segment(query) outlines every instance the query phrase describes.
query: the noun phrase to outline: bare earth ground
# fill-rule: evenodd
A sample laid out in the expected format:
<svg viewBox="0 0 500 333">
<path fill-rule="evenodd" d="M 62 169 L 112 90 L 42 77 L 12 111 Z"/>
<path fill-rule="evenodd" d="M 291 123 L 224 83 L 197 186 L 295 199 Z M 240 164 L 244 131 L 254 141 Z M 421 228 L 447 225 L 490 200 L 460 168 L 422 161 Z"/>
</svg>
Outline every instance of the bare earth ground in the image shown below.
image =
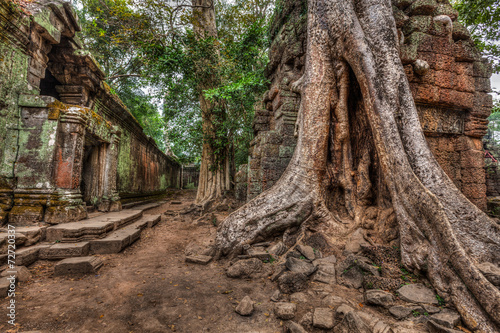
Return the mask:
<svg viewBox="0 0 500 333">
<path fill-rule="evenodd" d="M 45 332 L 202 332 L 283 332 L 280 322 L 272 316 L 272 305 L 269 299 L 276 287 L 269 279 L 243 280 L 227 278 L 222 263 L 213 262 L 206 266 L 184 263 L 184 248 L 192 241 L 207 241 L 215 237 L 216 227 L 209 223 L 195 226 L 189 218 L 184 222 L 178 218 L 162 215 L 162 221 L 152 229 L 146 229 L 139 240 L 121 253 L 101 256 L 105 264 L 97 275 L 78 277 L 57 277 L 52 274 L 55 262 L 39 261 L 28 268 L 34 276 L 29 282 L 19 284 L 16 291 L 17 309 L 16 322 L 20 325 L 15 329 L 7 323 L 6 310 L 0 324 L 0 332 L 20 332 L 34 330 Z M 182 200 L 182 205 L 165 204 L 149 212 L 159 214 L 171 209 L 178 210 L 188 207 L 194 199 L 195 191 L 184 191 L 174 200 Z M 242 317 L 234 312 L 237 302 L 248 294 L 256 303 L 256 312 L 250 317 Z M 8 298 L 0 300 L 0 309 L 6 309 Z"/>
</svg>

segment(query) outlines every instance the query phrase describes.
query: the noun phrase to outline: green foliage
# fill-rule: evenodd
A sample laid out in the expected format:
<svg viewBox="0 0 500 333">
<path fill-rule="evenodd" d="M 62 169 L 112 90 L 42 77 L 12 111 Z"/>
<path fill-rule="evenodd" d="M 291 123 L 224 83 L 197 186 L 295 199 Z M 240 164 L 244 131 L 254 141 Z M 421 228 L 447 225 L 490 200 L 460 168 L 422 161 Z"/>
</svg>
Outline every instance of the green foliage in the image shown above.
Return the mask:
<svg viewBox="0 0 500 333">
<path fill-rule="evenodd" d="M 218 37 L 199 38 L 193 30 L 195 24 L 190 6 L 172 6 L 160 0 L 147 0 L 140 2 L 129 0 L 77 0 L 84 33 L 84 42 L 103 66 L 109 82 L 144 128 L 146 133 L 154 138 L 164 150 L 169 147 L 182 163 L 200 163 L 203 140 L 213 148 L 213 154 L 218 164 L 222 163 L 226 152 L 231 151 L 237 165 L 246 163 L 249 143 L 253 136 L 251 125 L 254 102 L 268 88 L 263 71 L 267 62 L 267 37 L 268 13 L 273 7 L 274 0 L 228 1 L 216 1 Z M 200 106 L 200 95 L 213 105 L 210 117 L 214 127 L 212 132 L 202 128 L 202 118 Z"/>
<path fill-rule="evenodd" d="M 469 30 L 476 44 L 490 60 L 493 64 L 495 73 L 500 73 L 500 13 L 500 4 L 499 0 L 456 0 L 452 6 L 459 11 L 459 19 Z"/>
</svg>

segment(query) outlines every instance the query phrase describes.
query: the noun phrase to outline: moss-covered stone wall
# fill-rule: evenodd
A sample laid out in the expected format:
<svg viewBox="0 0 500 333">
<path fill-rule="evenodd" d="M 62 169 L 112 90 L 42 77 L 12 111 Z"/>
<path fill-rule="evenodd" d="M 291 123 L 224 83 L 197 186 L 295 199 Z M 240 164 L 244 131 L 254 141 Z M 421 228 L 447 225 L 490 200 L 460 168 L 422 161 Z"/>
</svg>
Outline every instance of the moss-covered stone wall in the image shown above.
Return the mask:
<svg viewBox="0 0 500 333">
<path fill-rule="evenodd" d="M 78 220 L 87 217 L 86 206 L 93 206 L 102 211 L 121 210 L 121 199 L 131 200 L 163 194 L 168 187 L 180 188 L 181 165 L 161 151 L 153 140 L 145 135 L 137 121 L 104 81 L 104 74 L 98 64 L 88 52 L 82 50 L 77 34 L 80 29 L 75 13 L 69 2 L 41 0 L 36 2 L 27 2 L 25 7 L 20 7 L 7 0 L 0 1 L 0 225 L 7 221 L 19 225 L 29 225 L 42 222 L 53 224 Z"/>
</svg>

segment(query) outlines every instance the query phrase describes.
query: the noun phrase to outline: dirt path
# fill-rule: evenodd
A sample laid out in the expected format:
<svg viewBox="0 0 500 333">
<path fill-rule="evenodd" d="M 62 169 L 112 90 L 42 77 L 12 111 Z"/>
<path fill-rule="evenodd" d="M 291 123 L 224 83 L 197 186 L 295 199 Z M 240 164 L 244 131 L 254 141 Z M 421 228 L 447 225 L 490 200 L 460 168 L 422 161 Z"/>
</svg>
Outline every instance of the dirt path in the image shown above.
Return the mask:
<svg viewBox="0 0 500 333">
<path fill-rule="evenodd" d="M 183 220 L 163 215 L 158 226 L 144 231 L 140 240 L 119 254 L 100 256 L 105 262 L 98 275 L 73 278 L 52 276 L 54 262 L 39 261 L 29 268 L 34 277 L 28 282 L 19 284 L 17 288 L 17 323 L 21 324 L 14 331 L 4 315 L 0 323 L 0 332 L 18 332 L 31 331 L 67 333 L 72 332 L 214 332 L 284 332 L 279 321 L 273 317 L 270 296 L 277 287 L 269 279 L 254 280 L 240 280 L 227 278 L 221 263 L 212 262 L 207 266 L 184 263 L 184 249 L 190 241 L 207 242 L 214 237 L 216 229 L 211 223 L 196 226 L 190 219 Z M 241 317 L 233 311 L 239 301 L 248 294 L 256 303 L 256 310 L 251 317 Z M 196 195 L 192 190 L 178 193 L 178 200 L 182 201 L 182 205 L 166 204 L 152 212 L 158 214 L 171 209 L 181 209 L 190 204 Z M 8 299 L 1 299 L 0 308 L 6 309 Z"/>
</svg>

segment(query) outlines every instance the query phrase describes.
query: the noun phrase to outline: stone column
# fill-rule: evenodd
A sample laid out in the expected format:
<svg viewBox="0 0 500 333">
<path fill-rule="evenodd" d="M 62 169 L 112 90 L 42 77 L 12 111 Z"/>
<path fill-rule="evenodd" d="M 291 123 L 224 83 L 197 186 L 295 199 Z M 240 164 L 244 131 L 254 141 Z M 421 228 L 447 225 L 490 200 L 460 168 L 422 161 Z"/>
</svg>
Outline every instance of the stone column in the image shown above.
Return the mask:
<svg viewBox="0 0 500 333">
<path fill-rule="evenodd" d="M 52 166 L 57 140 L 59 116 L 64 106 L 51 97 L 31 95 L 20 95 L 18 102 L 20 109 L 20 119 L 18 128 L 19 134 L 17 143 L 18 147 L 15 162 L 14 175 L 17 181 L 14 190 L 14 205 L 8 216 L 9 223 L 19 226 L 36 224 L 44 220 L 44 210 L 51 199 L 55 189 Z"/>
<path fill-rule="evenodd" d="M 87 213 L 82 198 L 80 187 L 80 183 L 82 168 L 83 151 L 85 132 L 85 127 L 87 123 L 87 109 L 75 106 L 70 106 L 66 110 L 60 117 L 59 131 L 54 163 L 54 175 L 56 190 L 45 212 L 45 221 L 49 223 L 54 224 L 81 220 L 87 217 Z"/>
<path fill-rule="evenodd" d="M 113 126 L 111 133 L 111 138 L 108 146 L 105 163 L 104 178 L 104 186 L 103 197 L 98 206 L 98 210 L 106 212 L 109 211 L 120 211 L 122 207 L 119 195 L 117 191 L 117 176 L 118 154 L 118 150 L 121 136 L 121 132 L 117 126 Z"/>
</svg>

